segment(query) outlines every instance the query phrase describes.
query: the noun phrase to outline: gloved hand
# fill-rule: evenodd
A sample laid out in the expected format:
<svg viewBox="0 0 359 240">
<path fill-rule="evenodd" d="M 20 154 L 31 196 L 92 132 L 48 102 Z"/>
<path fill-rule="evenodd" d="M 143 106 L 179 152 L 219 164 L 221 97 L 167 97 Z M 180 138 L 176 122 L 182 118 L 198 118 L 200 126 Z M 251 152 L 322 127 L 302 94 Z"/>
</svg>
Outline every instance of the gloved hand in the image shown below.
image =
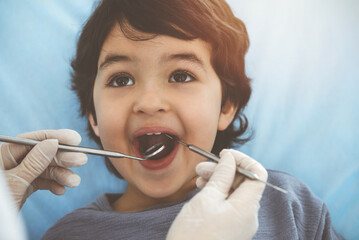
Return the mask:
<svg viewBox="0 0 359 240">
<path fill-rule="evenodd" d="M 19 135 L 20 137 L 43 141 L 33 147 L 22 145 L 5 143 L 0 145 L 0 169 L 4 170 L 4 174 L 9 186 L 9 188 L 18 207 L 20 209 L 28 197 L 34 192 L 39 189 L 46 189 L 57 195 L 61 195 L 65 193 L 65 186 L 70 187 L 75 187 L 79 185 L 81 180 L 80 177 L 68 168 L 81 166 L 87 162 L 87 156 L 82 153 L 58 151 L 58 144 L 77 145 L 81 142 L 81 136 L 75 131 L 67 129 L 60 130 L 45 130 L 27 133 Z"/>
<path fill-rule="evenodd" d="M 181 239 L 204 239 L 208 240 L 215 239 L 252 239 L 258 228 L 258 218 L 259 202 L 265 187 L 263 183 L 246 178 L 236 172 L 236 165 L 255 173 L 266 182 L 267 178 L 267 173 L 263 166 L 248 156 L 238 151 L 232 150 L 223 150 L 220 155 L 221 158 L 219 163 L 205 162 L 198 164 L 196 168 L 196 173 L 200 176 L 197 180 L 197 186 L 203 189 L 187 203 L 184 206 L 171 226 L 167 236 L 168 240 Z"/>
</svg>

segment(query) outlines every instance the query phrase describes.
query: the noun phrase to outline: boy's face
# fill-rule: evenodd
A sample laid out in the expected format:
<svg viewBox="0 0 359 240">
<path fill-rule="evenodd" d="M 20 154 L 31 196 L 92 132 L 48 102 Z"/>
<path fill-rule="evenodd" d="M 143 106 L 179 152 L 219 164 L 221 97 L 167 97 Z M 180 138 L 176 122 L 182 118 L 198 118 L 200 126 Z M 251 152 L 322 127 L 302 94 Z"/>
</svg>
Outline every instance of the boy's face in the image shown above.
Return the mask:
<svg viewBox="0 0 359 240">
<path fill-rule="evenodd" d="M 211 151 L 215 139 L 217 130 L 224 130 L 231 122 L 235 113 L 235 109 L 231 104 L 227 104 L 221 110 L 221 83 L 210 63 L 211 53 L 210 45 L 199 39 L 188 41 L 162 35 L 146 41 L 134 41 L 124 37 L 119 25 L 115 25 L 105 41 L 99 56 L 97 76 L 95 82 L 93 95 L 97 121 L 96 125 L 93 120 L 93 116 L 89 114 L 89 119 L 96 134 L 101 139 L 104 149 L 116 151 L 135 156 L 140 156 L 139 149 L 143 145 L 151 145 L 152 137 L 139 137 L 151 133 L 168 133 L 176 136 L 184 142 L 196 145 L 206 150 Z M 198 163 L 206 159 L 186 149 L 181 145 L 175 144 L 174 148 L 165 156 L 158 161 L 148 160 L 142 162 L 128 159 L 110 159 L 114 166 L 128 182 L 128 191 L 140 192 L 151 198 L 166 198 L 174 196 L 182 191 L 184 194 L 194 187 L 195 167 Z"/>
</svg>

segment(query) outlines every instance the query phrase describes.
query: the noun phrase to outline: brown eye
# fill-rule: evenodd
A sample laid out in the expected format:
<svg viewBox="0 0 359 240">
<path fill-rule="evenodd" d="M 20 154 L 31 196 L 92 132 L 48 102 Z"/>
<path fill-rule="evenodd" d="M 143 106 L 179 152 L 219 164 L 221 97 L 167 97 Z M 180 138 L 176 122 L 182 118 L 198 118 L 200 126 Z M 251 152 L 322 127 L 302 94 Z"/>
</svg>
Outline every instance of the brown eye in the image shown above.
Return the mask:
<svg viewBox="0 0 359 240">
<path fill-rule="evenodd" d="M 177 71 L 175 72 L 171 75 L 171 76 L 169 80 L 169 82 L 180 82 L 184 83 L 185 82 L 189 82 L 195 80 L 195 79 L 192 75 L 185 71 Z"/>
<path fill-rule="evenodd" d="M 134 83 L 133 79 L 130 76 L 122 74 L 117 74 L 110 78 L 108 85 L 114 87 L 121 87 L 133 85 Z"/>
</svg>

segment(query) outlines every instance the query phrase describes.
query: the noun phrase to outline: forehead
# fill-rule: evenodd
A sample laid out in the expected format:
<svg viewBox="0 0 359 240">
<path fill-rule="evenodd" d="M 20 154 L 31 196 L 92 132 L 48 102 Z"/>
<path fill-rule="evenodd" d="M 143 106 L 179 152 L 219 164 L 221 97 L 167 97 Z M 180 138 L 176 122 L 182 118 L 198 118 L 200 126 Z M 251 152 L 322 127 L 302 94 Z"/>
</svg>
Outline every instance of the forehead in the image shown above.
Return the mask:
<svg viewBox="0 0 359 240">
<path fill-rule="evenodd" d="M 131 57 L 131 60 L 136 61 L 147 60 L 156 61 L 160 61 L 165 59 L 172 55 L 185 54 L 197 57 L 204 65 L 210 64 L 211 53 L 212 49 L 210 44 L 200 39 L 188 40 L 184 40 L 165 35 L 156 35 L 137 31 L 133 29 L 133 36 L 141 40 L 126 37 L 118 23 L 114 26 L 108 35 L 102 47 L 98 63 L 99 67 L 109 56 L 114 55 L 126 56 Z"/>
</svg>

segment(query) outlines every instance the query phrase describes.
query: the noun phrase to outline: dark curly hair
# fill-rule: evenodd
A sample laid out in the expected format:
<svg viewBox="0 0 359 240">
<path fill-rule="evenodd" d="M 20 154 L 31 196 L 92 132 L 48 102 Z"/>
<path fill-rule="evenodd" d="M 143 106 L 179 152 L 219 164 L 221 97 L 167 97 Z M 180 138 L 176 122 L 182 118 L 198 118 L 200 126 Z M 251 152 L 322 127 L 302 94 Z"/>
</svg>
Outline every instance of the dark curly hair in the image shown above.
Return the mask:
<svg viewBox="0 0 359 240">
<path fill-rule="evenodd" d="M 225 131 L 218 131 L 212 151 L 216 155 L 224 148 L 232 147 L 236 144 L 243 144 L 250 138 L 238 138 L 244 135 L 248 127 L 248 121 L 242 111 L 247 104 L 251 94 L 250 80 L 245 73 L 245 55 L 249 46 L 249 40 L 246 28 L 243 22 L 235 17 L 229 5 L 223 0 L 153 0 L 149 1 L 139 0 L 103 0 L 99 4 L 83 28 L 78 41 L 76 55 L 72 61 L 72 88 L 76 93 L 80 101 L 82 115 L 87 116 L 92 113 L 96 122 L 96 116 L 93 99 L 93 93 L 94 83 L 97 72 L 98 59 L 104 42 L 114 25 L 118 23 L 126 37 L 135 41 L 149 40 L 137 35 L 133 29 L 147 33 L 151 33 L 154 37 L 158 35 L 165 35 L 184 40 L 190 40 L 198 38 L 209 43 L 212 47 L 211 62 L 216 73 L 221 81 L 222 89 L 222 106 L 228 101 L 232 102 L 237 108 L 235 118 Z M 102 146 L 100 138 L 96 136 L 89 122 L 88 129 L 89 136 Z M 120 175 L 107 158 L 106 165 L 111 172 L 120 177 Z"/>
</svg>

